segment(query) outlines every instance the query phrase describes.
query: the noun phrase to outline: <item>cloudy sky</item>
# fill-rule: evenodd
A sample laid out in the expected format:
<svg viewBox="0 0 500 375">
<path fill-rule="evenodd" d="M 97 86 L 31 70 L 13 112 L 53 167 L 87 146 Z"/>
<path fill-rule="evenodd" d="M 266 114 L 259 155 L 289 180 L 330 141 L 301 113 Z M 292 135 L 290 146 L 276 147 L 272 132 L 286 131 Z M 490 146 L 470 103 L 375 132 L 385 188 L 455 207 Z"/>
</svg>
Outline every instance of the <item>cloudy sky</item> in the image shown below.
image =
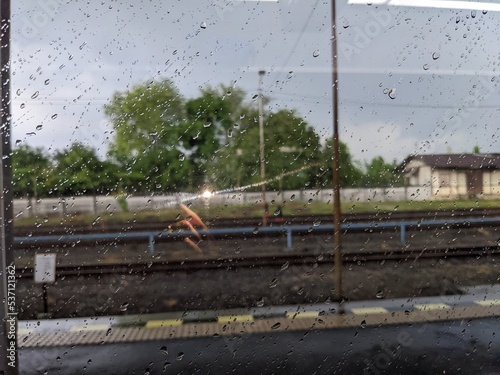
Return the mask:
<svg viewBox="0 0 500 375">
<path fill-rule="evenodd" d="M 270 109 L 296 108 L 324 139 L 332 135 L 331 94 L 330 1 L 310 0 L 257 1 L 205 0 L 201 1 L 119 0 L 115 1 L 17 0 L 12 2 L 13 42 L 12 48 L 13 66 L 13 142 L 60 150 L 75 141 L 81 141 L 99 150 L 100 155 L 105 155 L 112 130 L 103 114 L 103 106 L 115 91 L 122 91 L 147 79 L 163 77 L 172 79 L 185 97 L 195 97 L 203 86 L 233 83 L 247 91 L 250 99 L 257 91 L 259 69 L 266 69 L 263 85 L 264 94 L 271 98 Z M 339 34 L 340 122 L 341 139 L 347 143 L 356 160 L 368 160 L 377 155 L 400 161 L 410 153 L 468 152 L 477 144 L 483 152 L 500 152 L 498 132 L 500 98 L 498 89 L 500 54 L 498 35 L 500 16 L 499 12 L 477 10 L 400 7 L 383 5 L 347 4 L 347 0 L 338 0 L 337 21 Z"/>
</svg>

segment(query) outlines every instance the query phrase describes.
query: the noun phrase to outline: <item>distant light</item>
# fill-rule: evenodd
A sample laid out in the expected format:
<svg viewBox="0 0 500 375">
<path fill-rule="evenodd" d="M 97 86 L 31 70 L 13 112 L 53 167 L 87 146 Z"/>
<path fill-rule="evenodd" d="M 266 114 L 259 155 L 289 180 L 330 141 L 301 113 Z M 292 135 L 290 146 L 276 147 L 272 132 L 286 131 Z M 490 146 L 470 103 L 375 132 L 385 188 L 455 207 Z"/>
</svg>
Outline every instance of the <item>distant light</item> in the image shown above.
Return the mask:
<svg viewBox="0 0 500 375">
<path fill-rule="evenodd" d="M 213 196 L 213 193 L 207 190 L 202 193 L 202 197 L 207 199 Z"/>
<path fill-rule="evenodd" d="M 447 9 L 457 9 L 493 11 L 500 11 L 500 4 L 498 3 L 474 1 L 436 0 L 348 0 L 348 4 L 361 4 L 368 5 L 366 4 L 380 5 L 397 6 L 420 7 L 425 7 Z"/>
</svg>

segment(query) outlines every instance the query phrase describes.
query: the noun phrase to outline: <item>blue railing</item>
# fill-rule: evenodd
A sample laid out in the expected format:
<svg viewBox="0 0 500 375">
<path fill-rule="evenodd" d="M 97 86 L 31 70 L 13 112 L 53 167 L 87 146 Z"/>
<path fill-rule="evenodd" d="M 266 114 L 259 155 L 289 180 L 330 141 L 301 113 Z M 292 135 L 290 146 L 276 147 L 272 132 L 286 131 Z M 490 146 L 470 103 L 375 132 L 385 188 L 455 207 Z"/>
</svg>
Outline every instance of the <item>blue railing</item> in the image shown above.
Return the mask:
<svg viewBox="0 0 500 375">
<path fill-rule="evenodd" d="M 70 242 L 79 243 L 77 242 L 127 240 L 148 240 L 150 253 L 154 253 L 155 240 L 162 238 L 182 238 L 194 236 L 190 231 L 164 231 L 160 232 L 141 232 L 119 233 L 89 234 L 60 235 L 14 237 L 14 244 L 41 244 L 45 242 L 60 242 L 65 243 Z M 480 218 L 444 220 L 397 221 L 393 222 L 345 223 L 341 225 L 341 229 L 346 230 L 352 229 L 363 230 L 383 229 L 390 228 L 399 229 L 401 245 L 406 243 L 406 232 L 408 227 L 432 227 L 477 224 L 487 224 L 500 223 L 500 217 L 493 218 Z M 218 235 L 256 235 L 264 233 L 281 233 L 287 236 L 287 248 L 292 250 L 293 244 L 293 232 L 317 232 L 315 233 L 333 232 L 333 225 L 329 224 L 323 225 L 290 225 L 250 228 L 221 228 L 206 230 L 199 230 L 198 233 L 203 236 Z"/>
</svg>

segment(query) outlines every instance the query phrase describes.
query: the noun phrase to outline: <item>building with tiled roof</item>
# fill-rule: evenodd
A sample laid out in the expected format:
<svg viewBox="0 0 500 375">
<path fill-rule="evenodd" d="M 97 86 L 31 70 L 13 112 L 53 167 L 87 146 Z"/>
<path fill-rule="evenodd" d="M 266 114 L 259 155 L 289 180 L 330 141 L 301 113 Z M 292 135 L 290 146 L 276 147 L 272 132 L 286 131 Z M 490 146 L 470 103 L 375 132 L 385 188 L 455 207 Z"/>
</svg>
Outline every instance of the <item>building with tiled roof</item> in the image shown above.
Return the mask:
<svg viewBox="0 0 500 375">
<path fill-rule="evenodd" d="M 500 154 L 431 154 L 429 155 L 416 155 L 410 156 L 403 161 L 398 168 L 405 175 L 406 186 L 416 186 L 429 187 L 431 196 L 435 198 L 452 198 L 476 196 L 486 197 L 491 196 L 500 196 Z"/>
</svg>

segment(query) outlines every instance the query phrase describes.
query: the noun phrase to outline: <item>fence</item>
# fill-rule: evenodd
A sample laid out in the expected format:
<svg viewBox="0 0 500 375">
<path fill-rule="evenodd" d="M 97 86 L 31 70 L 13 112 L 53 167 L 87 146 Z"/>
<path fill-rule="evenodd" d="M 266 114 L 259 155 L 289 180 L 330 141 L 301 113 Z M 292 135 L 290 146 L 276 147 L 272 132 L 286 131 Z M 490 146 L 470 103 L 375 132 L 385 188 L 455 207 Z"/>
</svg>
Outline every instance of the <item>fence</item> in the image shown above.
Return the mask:
<svg viewBox="0 0 500 375">
<path fill-rule="evenodd" d="M 122 211 L 117 197 L 111 196 L 82 196 L 78 197 L 29 199 L 14 199 L 14 216 L 21 217 L 75 214 L 97 214 L 107 212 L 118 212 Z M 150 210 L 160 210 L 175 206 L 178 201 L 192 201 L 194 205 L 213 204 L 231 205 L 236 204 L 259 204 L 262 200 L 261 192 L 234 192 L 214 195 L 210 198 L 200 198 L 196 195 L 183 193 L 168 195 L 138 196 L 131 196 L 126 198 L 127 207 L 129 211 L 134 212 Z M 399 187 L 397 188 L 373 188 L 341 189 L 341 198 L 342 202 L 378 202 L 412 200 L 423 200 L 430 199 L 430 187 Z M 317 202 L 330 203 L 333 199 L 333 191 L 330 189 L 310 190 L 296 190 L 280 192 L 272 191 L 267 192 L 266 197 L 268 201 L 274 201 L 278 203 L 282 201 Z"/>
</svg>

